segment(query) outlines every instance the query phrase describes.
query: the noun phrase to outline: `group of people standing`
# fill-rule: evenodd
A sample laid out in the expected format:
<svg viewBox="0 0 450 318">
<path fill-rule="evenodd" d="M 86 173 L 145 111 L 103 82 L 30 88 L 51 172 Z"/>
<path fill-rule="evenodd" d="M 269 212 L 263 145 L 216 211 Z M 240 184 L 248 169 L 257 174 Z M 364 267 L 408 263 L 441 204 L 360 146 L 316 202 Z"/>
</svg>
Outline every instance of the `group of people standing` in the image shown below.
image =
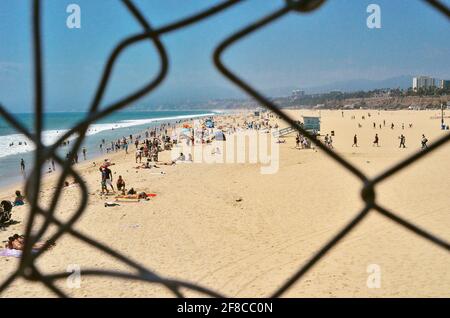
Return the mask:
<svg viewBox="0 0 450 318">
<path fill-rule="evenodd" d="M 311 148 L 311 141 L 303 135 L 297 134 L 296 137 L 296 148 L 301 149 L 307 149 Z"/>
</svg>

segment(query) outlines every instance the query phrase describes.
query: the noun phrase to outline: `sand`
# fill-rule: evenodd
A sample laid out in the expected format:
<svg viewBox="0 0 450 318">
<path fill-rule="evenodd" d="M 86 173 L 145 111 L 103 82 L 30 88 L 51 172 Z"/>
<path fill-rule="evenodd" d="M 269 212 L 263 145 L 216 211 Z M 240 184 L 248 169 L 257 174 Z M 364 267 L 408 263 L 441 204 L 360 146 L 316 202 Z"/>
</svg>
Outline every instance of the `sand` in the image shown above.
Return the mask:
<svg viewBox="0 0 450 318">
<path fill-rule="evenodd" d="M 280 164 L 277 174 L 260 174 L 260 164 L 218 164 L 196 163 L 160 167 L 165 175 L 150 174 L 148 170 L 135 170 L 133 150 L 127 156 L 122 152 L 106 156 L 117 164 L 111 168 L 116 179 L 119 174 L 135 189 L 155 193 L 156 197 L 147 202 L 124 203 L 116 207 L 104 207 L 104 200 L 99 195 L 99 171 L 91 162 L 99 162 L 106 157 L 91 159 L 76 166 L 89 188 L 89 206 L 74 228 L 104 243 L 164 277 L 180 279 L 205 286 L 230 297 L 265 297 L 270 295 L 353 217 L 363 208 L 360 196 L 361 182 L 320 150 L 295 149 L 295 134 L 290 134 L 280 146 Z M 450 297 L 450 254 L 372 210 L 365 219 L 283 296 L 292 297 Z M 439 130 L 439 119 L 431 119 L 439 111 L 394 111 L 358 110 L 341 112 L 321 110 L 322 134 L 335 132 L 334 147 L 337 152 L 369 176 L 374 176 L 418 150 L 422 133 L 431 141 L 448 132 Z M 403 217 L 450 242 L 450 145 L 446 144 L 427 157 L 383 182 L 376 189 L 378 203 Z M 127 266 L 66 234 L 38 260 L 38 267 L 44 273 L 65 272 L 70 264 L 77 264 L 83 270 L 94 268 L 136 272 Z M 56 284 L 72 297 L 172 297 L 170 291 L 158 285 L 105 277 L 82 276 L 80 288 L 69 288 L 64 279 Z M 40 284 L 19 279 L 3 293 L 1 297 L 54 297 L 53 293 Z M 70 216 L 79 197 L 77 185 L 64 189 L 56 215 L 63 221 Z M 2 241 L 12 234 L 24 232 L 27 206 L 13 209 L 13 218 L 21 222 L 0 233 Z M 1 279 L 5 279 L 17 266 L 19 259 L 0 257 Z M 51 198 L 54 175 L 47 178 L 40 198 L 45 202 Z M 366 284 L 374 267 L 380 270 L 380 287 Z M 398 149 L 398 137 L 402 132 L 406 137 L 407 149 Z M 12 199 L 15 187 L 0 192 L 0 198 Z M 290 114 L 298 118 L 312 111 L 288 110 Z M 375 132 L 380 136 L 380 147 L 371 146 Z M 355 132 L 358 136 L 360 147 L 351 148 Z M 387 127 L 373 129 L 372 123 L 382 124 L 384 118 Z M 159 157 L 168 161 L 170 152 L 162 152 Z M 183 290 L 187 296 L 203 296 L 195 292 Z M 394 131 L 388 127 L 392 121 L 396 124 Z"/>
</svg>

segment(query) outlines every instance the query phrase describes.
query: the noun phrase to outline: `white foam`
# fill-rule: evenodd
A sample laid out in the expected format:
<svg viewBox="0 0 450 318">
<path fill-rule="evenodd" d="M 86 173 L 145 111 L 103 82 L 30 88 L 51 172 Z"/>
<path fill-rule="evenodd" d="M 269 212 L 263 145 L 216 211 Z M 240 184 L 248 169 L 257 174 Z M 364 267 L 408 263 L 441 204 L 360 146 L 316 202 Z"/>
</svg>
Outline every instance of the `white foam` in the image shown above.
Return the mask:
<svg viewBox="0 0 450 318">
<path fill-rule="evenodd" d="M 175 120 L 192 118 L 208 116 L 213 116 L 215 113 L 204 113 L 206 114 L 186 115 L 182 115 L 169 117 L 153 118 L 143 119 L 127 120 L 123 120 L 119 122 L 111 123 L 94 124 L 90 126 L 88 131 L 86 135 L 92 135 L 101 132 L 101 131 L 118 129 L 148 124 L 150 123 L 167 121 L 171 120 Z"/>
<path fill-rule="evenodd" d="M 11 155 L 29 152 L 34 150 L 35 146 L 33 142 L 28 139 L 25 135 L 21 134 L 12 134 L 10 135 L 0 136 L 0 158 L 5 157 Z M 43 144 L 48 145 L 52 144 L 61 136 L 67 131 L 65 130 L 50 130 L 42 132 L 42 140 Z M 10 144 L 14 144 L 11 147 Z"/>
<path fill-rule="evenodd" d="M 124 120 L 113 123 L 104 123 L 94 124 L 89 127 L 86 134 L 87 136 L 96 134 L 104 131 L 124 128 L 158 122 L 191 118 L 207 116 L 211 116 L 215 113 L 204 113 L 206 114 L 187 115 L 183 115 L 170 117 L 129 120 Z M 12 155 L 24 153 L 32 151 L 35 149 L 35 144 L 22 134 L 9 134 L 11 135 L 0 136 L 0 158 Z M 42 133 L 42 141 L 44 145 L 49 146 L 56 142 L 68 130 L 47 130 Z M 75 139 L 77 135 L 73 135 L 69 140 Z M 10 146 L 11 142 L 15 145 Z M 22 144 L 18 145 L 20 141 Z"/>
</svg>

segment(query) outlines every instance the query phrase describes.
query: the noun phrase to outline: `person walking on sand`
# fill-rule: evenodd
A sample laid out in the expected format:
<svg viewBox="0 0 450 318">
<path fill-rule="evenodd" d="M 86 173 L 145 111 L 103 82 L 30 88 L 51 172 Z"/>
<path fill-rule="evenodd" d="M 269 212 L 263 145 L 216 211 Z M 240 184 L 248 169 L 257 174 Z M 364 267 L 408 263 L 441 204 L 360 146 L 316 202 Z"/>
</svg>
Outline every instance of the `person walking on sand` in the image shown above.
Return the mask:
<svg viewBox="0 0 450 318">
<path fill-rule="evenodd" d="M 357 135 L 355 134 L 353 138 L 353 142 L 352 147 L 358 147 L 357 140 Z"/>
<path fill-rule="evenodd" d="M 115 191 L 112 183 L 113 179 L 111 170 L 107 167 L 101 167 L 100 170 L 102 174 L 102 194 L 103 192 L 103 188 L 106 188 L 107 194 L 108 192 L 107 186 L 109 185 L 114 193 L 114 191 Z"/>
<path fill-rule="evenodd" d="M 296 136 L 296 148 L 300 148 L 300 136 L 298 133 Z"/>
<path fill-rule="evenodd" d="M 333 146 L 333 140 L 331 136 L 330 136 L 328 140 L 328 147 L 331 149 L 335 148 Z"/>
<path fill-rule="evenodd" d="M 106 193 L 109 193 L 109 190 L 107 189 L 106 182 L 106 174 L 105 167 L 100 167 L 101 177 L 101 193 L 104 194 L 106 190 Z"/>
<path fill-rule="evenodd" d="M 406 148 L 405 141 L 406 138 L 405 137 L 402 133 L 399 137 L 400 141 L 399 149 L 400 148 Z"/>
<path fill-rule="evenodd" d="M 23 158 L 22 157 L 20 164 L 22 174 L 23 173 L 25 172 L 25 163 Z"/>
<path fill-rule="evenodd" d="M 137 149 L 136 152 L 135 159 L 136 163 L 138 163 L 138 159 L 139 159 L 139 163 L 141 163 L 142 159 L 142 153 L 141 149 Z"/>
<path fill-rule="evenodd" d="M 377 133 L 375 136 L 375 138 L 373 142 L 373 147 L 375 144 L 378 148 L 379 146 L 379 138 Z"/>
<path fill-rule="evenodd" d="M 421 148 L 424 149 L 428 148 L 427 144 L 428 140 L 423 133 L 421 141 Z"/>
</svg>

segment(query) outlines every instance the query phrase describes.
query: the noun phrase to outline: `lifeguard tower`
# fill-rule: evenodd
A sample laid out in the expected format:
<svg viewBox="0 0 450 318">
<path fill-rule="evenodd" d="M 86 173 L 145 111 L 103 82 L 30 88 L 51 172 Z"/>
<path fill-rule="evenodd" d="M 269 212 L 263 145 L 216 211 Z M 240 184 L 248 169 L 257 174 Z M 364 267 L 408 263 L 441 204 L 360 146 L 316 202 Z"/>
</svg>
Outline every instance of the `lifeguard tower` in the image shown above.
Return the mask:
<svg viewBox="0 0 450 318">
<path fill-rule="evenodd" d="M 320 131 L 320 117 L 316 116 L 302 116 L 303 121 L 297 121 L 297 123 L 301 125 L 304 129 L 314 135 L 318 135 Z M 298 131 L 293 127 L 285 127 L 287 128 L 280 129 L 272 133 L 273 136 L 277 138 L 290 134 Z"/>
<path fill-rule="evenodd" d="M 320 126 L 321 120 L 320 122 L 320 117 L 316 116 L 302 116 L 303 120 L 303 121 L 302 125 L 305 130 L 314 134 L 315 134 L 319 133 L 321 128 Z"/>
</svg>

